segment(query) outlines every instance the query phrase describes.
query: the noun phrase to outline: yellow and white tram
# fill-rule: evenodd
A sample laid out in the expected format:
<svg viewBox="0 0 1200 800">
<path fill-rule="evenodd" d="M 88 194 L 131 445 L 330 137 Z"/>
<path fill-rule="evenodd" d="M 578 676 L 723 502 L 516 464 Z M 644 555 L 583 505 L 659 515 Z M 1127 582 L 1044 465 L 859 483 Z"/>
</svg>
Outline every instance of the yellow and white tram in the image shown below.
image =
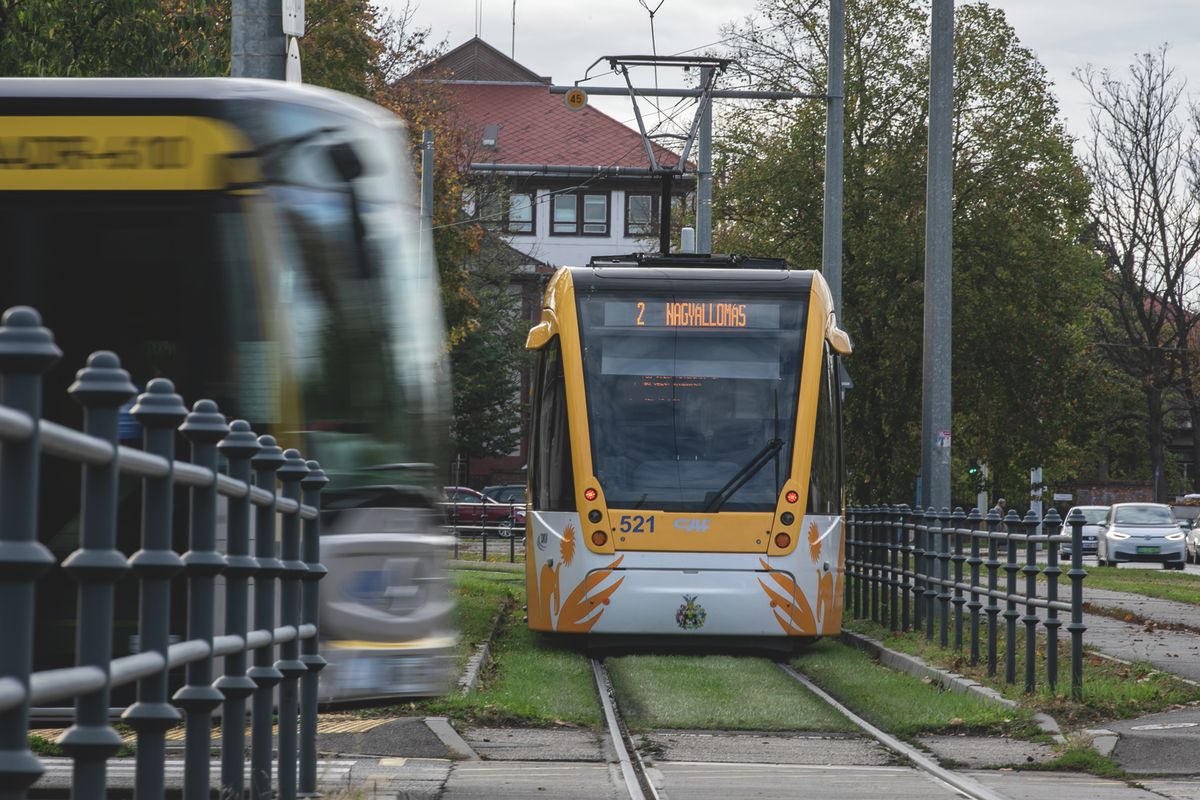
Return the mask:
<svg viewBox="0 0 1200 800">
<path fill-rule="evenodd" d="M 837 327 L 830 290 L 819 272 L 791 270 L 782 260 L 718 256 L 642 255 L 596 259 L 586 268 L 560 268 L 547 287 L 540 322 L 531 330 L 526 346 L 537 353 L 533 384 L 527 539 L 528 627 L 539 632 L 740 637 L 813 637 L 840 632 L 842 606 L 844 499 L 838 359 L 850 353 L 849 336 Z"/>
</svg>

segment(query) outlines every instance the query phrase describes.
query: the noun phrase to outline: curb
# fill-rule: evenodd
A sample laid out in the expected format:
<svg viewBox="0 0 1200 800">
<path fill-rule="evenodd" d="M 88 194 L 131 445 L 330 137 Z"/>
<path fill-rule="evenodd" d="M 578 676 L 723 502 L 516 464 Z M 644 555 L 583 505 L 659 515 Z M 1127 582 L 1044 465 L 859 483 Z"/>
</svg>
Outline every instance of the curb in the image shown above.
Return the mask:
<svg viewBox="0 0 1200 800">
<path fill-rule="evenodd" d="M 930 666 L 919 658 L 890 649 L 878 641 L 843 629 L 839 638 L 843 643 L 861 650 L 878 659 L 880 663 L 898 671 L 920 678 L 928 678 L 949 690 L 971 695 L 985 702 L 1016 710 L 1019 704 L 1003 696 L 995 690 L 957 673 Z M 1037 711 L 1034 715 L 1034 721 L 1043 732 L 1049 735 L 1058 743 L 1066 743 L 1058 722 L 1046 714 Z"/>
<path fill-rule="evenodd" d="M 481 760 L 479 756 L 451 725 L 446 717 L 427 717 L 423 719 L 427 726 L 449 750 L 458 757 L 473 761 Z"/>
<path fill-rule="evenodd" d="M 500 622 L 503 616 L 503 610 L 495 615 L 490 626 L 490 631 L 486 639 L 477 645 L 475 653 L 470 657 L 464 670 L 458 681 L 458 688 L 464 694 L 472 692 L 479 680 L 482 670 L 490 662 L 490 646 L 495 637 Z"/>
</svg>

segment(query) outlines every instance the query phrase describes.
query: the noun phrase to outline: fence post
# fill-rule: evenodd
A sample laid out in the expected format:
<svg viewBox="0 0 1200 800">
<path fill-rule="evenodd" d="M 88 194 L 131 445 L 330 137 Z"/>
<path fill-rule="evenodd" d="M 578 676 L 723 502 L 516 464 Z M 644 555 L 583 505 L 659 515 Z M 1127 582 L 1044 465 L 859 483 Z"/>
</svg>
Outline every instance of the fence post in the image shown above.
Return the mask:
<svg viewBox="0 0 1200 800">
<path fill-rule="evenodd" d="M 1037 596 L 1037 576 L 1040 571 L 1037 561 L 1037 540 L 1036 531 L 1040 521 L 1037 512 L 1031 508 L 1023 521 L 1023 532 L 1026 538 L 1026 562 L 1022 569 L 1025 579 L 1025 593 L 1026 597 L 1025 614 L 1022 620 L 1025 626 L 1025 693 L 1033 693 L 1036 685 L 1036 633 L 1039 620 L 1035 603 Z"/>
<path fill-rule="evenodd" d="M 307 565 L 301 559 L 300 525 L 301 481 L 309 472 L 297 449 L 288 449 L 283 454 L 285 462 L 277 471 L 283 497 L 295 501 L 297 505 L 296 513 L 284 514 L 281 525 L 280 626 L 294 627 L 299 634 L 301 579 L 307 571 Z M 279 796 L 283 800 L 294 800 L 296 793 L 298 746 L 298 725 L 299 677 L 307 673 L 307 666 L 299 660 L 300 642 L 297 637 L 280 644 L 280 657 L 275 666 L 283 676 L 279 691 L 278 710 L 279 725 L 278 746 L 279 761 L 278 772 Z"/>
<path fill-rule="evenodd" d="M 114 457 L 106 464 L 83 466 L 80 547 L 63 562 L 63 568 L 79 583 L 76 643 L 76 665 L 97 667 L 108 676 L 111 662 L 115 597 L 114 584 L 129 568 L 125 558 L 116 548 L 116 518 L 119 475 L 117 461 L 119 407 L 137 392 L 116 355 L 105 350 L 93 353 L 68 391 L 84 408 L 84 433 L 110 443 Z M 60 737 L 59 745 L 73 759 L 72 798 L 105 798 L 106 761 L 118 751 L 123 740 L 108 723 L 110 688 L 106 685 L 97 691 L 75 697 L 75 723 Z"/>
<path fill-rule="evenodd" d="M 1062 624 L 1058 617 L 1058 610 L 1055 606 L 1058 601 L 1058 581 L 1061 570 L 1059 566 L 1059 542 L 1053 540 L 1061 534 L 1062 521 L 1055 509 L 1050 508 L 1043 520 L 1043 529 L 1047 534 L 1047 565 L 1043 571 L 1047 582 L 1047 612 L 1044 624 L 1046 630 L 1047 646 L 1046 666 L 1047 672 L 1047 681 L 1052 693 L 1056 691 L 1057 683 L 1058 659 L 1057 645 L 1058 629 Z"/>
<path fill-rule="evenodd" d="M 889 627 L 892 632 L 896 631 L 899 625 L 899 592 L 901 584 L 900 561 L 901 538 L 900 533 L 900 506 L 886 506 L 886 531 L 890 564 L 889 571 L 889 600 L 888 604 L 889 618 Z"/>
<path fill-rule="evenodd" d="M 924 597 L 925 581 L 923 570 L 925 554 L 925 538 L 924 511 L 920 506 L 916 506 L 912 511 L 913 529 L 913 558 L 912 562 L 913 578 L 913 603 L 914 607 L 913 624 L 914 631 L 920 633 L 923 627 L 925 609 L 925 601 Z"/>
<path fill-rule="evenodd" d="M 198 400 L 179 429 L 191 443 L 191 463 L 213 473 L 213 483 L 191 488 L 189 550 L 183 557 L 188 588 L 187 613 L 187 639 L 207 642 L 211 653 L 200 660 L 189 663 L 186 670 L 186 685 L 176 692 L 172 700 L 185 711 L 186 735 L 184 789 L 185 800 L 207 800 L 209 794 L 212 735 L 212 711 L 225 699 L 220 691 L 213 687 L 211 646 L 214 632 L 215 578 L 225 568 L 225 560 L 216 550 L 217 444 L 230 431 L 216 404 L 210 400 Z"/>
<path fill-rule="evenodd" d="M 948 647 L 949 641 L 950 602 L 951 594 L 949 585 L 950 581 L 951 546 L 950 538 L 953 534 L 951 527 L 951 511 L 947 508 L 943 507 L 939 516 L 939 524 L 941 528 L 941 539 L 937 554 L 938 564 L 939 590 L 937 595 L 939 603 L 939 645 L 944 648 Z"/>
<path fill-rule="evenodd" d="M 1082 595 L 1083 581 L 1087 574 L 1082 565 L 1082 529 L 1086 519 L 1077 508 L 1066 521 L 1071 527 L 1072 546 L 1071 555 L 1071 568 L 1067 575 L 1071 581 L 1071 622 L 1066 626 L 1071 637 L 1072 671 L 1072 699 L 1081 702 L 1083 694 L 1083 651 L 1082 636 L 1087 627 L 1083 622 L 1083 600 Z"/>
<path fill-rule="evenodd" d="M 910 595 L 912 588 L 910 565 L 913 547 L 910 533 L 912 520 L 911 511 L 906 504 L 899 506 L 899 534 L 901 546 L 901 630 L 906 631 L 910 630 L 911 607 L 911 600 Z"/>
<path fill-rule="evenodd" d="M 316 750 L 319 673 L 328 663 L 319 655 L 319 636 L 314 636 L 303 641 L 300 659 L 305 665 L 308 672 L 301 678 L 299 788 L 299 797 L 319 797 L 316 785 Z M 302 620 L 303 624 L 317 626 L 319 621 L 319 582 L 329 571 L 320 561 L 320 492 L 329 481 L 317 461 L 310 460 L 306 464 L 309 473 L 301 480 L 304 504 L 318 509 L 318 518 L 303 521 L 303 555 L 308 569 L 303 577 Z"/>
<path fill-rule="evenodd" d="M 40 454 L 38 433 L 41 413 L 42 375 L 61 355 L 50 331 L 42 327 L 40 315 L 29 307 L 14 307 L 5 312 L 0 323 L 0 403 L 27 415 L 32 423 L 32 434 L 23 441 L 0 443 L 0 562 L 0 607 L 6 615 L 4 645 L 0 650 L 0 674 L 19 683 L 26 696 L 21 705 L 0 715 L 0 797 L 18 797 L 43 774 L 43 766 L 28 748 L 29 680 L 32 669 L 35 616 L 35 580 L 55 563 L 55 558 L 37 538 L 38 482 Z"/>
<path fill-rule="evenodd" d="M 1017 609 L 1017 575 L 1020 570 L 1017 560 L 1017 532 L 1020 528 L 1021 520 L 1015 510 L 1010 510 L 1005 518 L 1006 534 L 1006 560 L 1004 568 L 1007 576 L 1005 593 L 1006 607 L 1003 615 L 1006 621 L 1006 668 L 1005 681 L 1009 684 L 1016 683 L 1016 624 L 1020 615 Z"/>
<path fill-rule="evenodd" d="M 151 381 L 130 412 L 143 429 L 143 447 L 146 452 L 166 459 L 168 473 L 160 478 L 148 477 L 143 480 L 142 499 L 142 547 L 129 560 L 130 567 L 140 581 L 138 640 L 140 652 L 158 652 L 165 661 L 160 671 L 140 680 L 137 687 L 137 701 L 122 714 L 122 718 L 135 728 L 137 739 L 135 792 L 138 797 L 163 797 L 164 788 L 165 732 L 181 720 L 181 714 L 168 701 L 168 655 L 170 620 L 170 578 L 183 569 L 184 563 L 172 548 L 175 440 L 176 428 L 186 417 L 187 409 L 170 380 L 159 378 Z"/>
<path fill-rule="evenodd" d="M 223 674 L 214 685 L 225 697 L 221 729 L 222 735 L 221 776 L 222 796 L 231 800 L 241 800 L 245 791 L 245 739 L 246 699 L 253 694 L 257 684 L 247 676 L 247 651 L 242 649 L 225 657 Z M 257 561 L 249 555 L 250 498 L 249 493 L 244 497 L 229 498 L 228 505 L 225 586 L 225 633 L 246 639 L 249 613 L 249 580 L 258 567 Z M 230 432 L 218 445 L 218 451 L 227 459 L 229 476 L 251 488 L 251 459 L 261 448 L 249 424 L 243 420 L 235 420 L 230 425 Z"/>
<path fill-rule="evenodd" d="M 966 529 L 967 518 L 962 508 L 957 506 L 954 513 L 952 524 L 954 528 L 953 539 L 954 544 L 952 557 L 954 589 L 952 602 L 954 606 L 954 650 L 961 652 L 963 648 L 964 613 L 963 608 L 966 603 L 963 588 L 963 567 L 966 560 L 963 548 L 963 535 L 971 535 Z M 978 511 L 973 509 L 972 514 L 977 516 Z"/>
<path fill-rule="evenodd" d="M 971 527 L 970 540 L 970 555 L 968 560 L 970 579 L 970 599 L 967 605 L 969 616 L 969 662 L 972 667 L 978 664 L 980 655 L 980 614 L 983 604 L 980 599 L 980 567 L 983 562 L 980 551 L 980 538 L 986 534 L 984 519 L 978 508 L 973 508 L 968 518 L 968 523 Z"/>
<path fill-rule="evenodd" d="M 255 556 L 259 567 L 255 574 L 254 609 L 254 625 L 256 629 L 273 632 L 275 620 L 275 578 L 282 569 L 282 563 L 276 556 L 276 533 L 275 472 L 285 461 L 273 437 L 264 434 L 258 438 L 261 449 L 251 460 L 256 486 L 272 494 L 270 505 L 256 507 L 255 524 Z M 272 733 L 274 688 L 283 677 L 274 664 L 274 640 L 254 651 L 253 666 L 247 674 L 257 685 L 252 701 L 251 760 L 251 797 L 255 800 L 271 800 L 273 747 Z"/>
<path fill-rule="evenodd" d="M 1000 534 L 1001 517 L 996 510 L 992 509 L 985 518 L 988 532 L 986 569 L 988 573 L 987 583 L 988 599 L 986 608 L 988 631 L 987 656 L 987 676 L 995 676 L 997 672 L 998 641 L 998 619 L 1000 608 L 996 594 L 998 590 L 998 572 L 1000 565 L 998 558 L 998 546 Z"/>
</svg>

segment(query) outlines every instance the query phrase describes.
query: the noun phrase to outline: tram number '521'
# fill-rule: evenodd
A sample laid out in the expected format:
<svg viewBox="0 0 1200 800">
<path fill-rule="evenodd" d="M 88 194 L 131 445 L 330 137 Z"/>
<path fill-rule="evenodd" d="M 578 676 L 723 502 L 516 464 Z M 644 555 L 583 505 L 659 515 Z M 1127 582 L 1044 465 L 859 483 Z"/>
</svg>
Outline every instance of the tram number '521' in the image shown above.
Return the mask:
<svg viewBox="0 0 1200 800">
<path fill-rule="evenodd" d="M 619 520 L 619 530 L 623 533 L 653 533 L 655 529 L 654 515 L 622 515 Z"/>
</svg>

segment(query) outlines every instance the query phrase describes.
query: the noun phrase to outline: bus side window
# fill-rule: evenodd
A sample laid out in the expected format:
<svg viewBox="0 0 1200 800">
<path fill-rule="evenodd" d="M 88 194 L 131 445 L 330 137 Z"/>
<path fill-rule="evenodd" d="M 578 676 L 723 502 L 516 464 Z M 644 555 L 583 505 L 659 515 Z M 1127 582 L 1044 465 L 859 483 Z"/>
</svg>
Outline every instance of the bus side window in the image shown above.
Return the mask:
<svg viewBox="0 0 1200 800">
<path fill-rule="evenodd" d="M 532 486 L 535 509 L 550 511 L 575 511 L 575 501 L 565 384 L 559 339 L 554 338 L 539 352 L 538 386 L 535 401 L 535 424 L 533 449 L 536 459 Z"/>
<path fill-rule="evenodd" d="M 808 514 L 836 515 L 841 513 L 840 427 L 837 414 L 839 403 L 834 393 L 838 391 L 836 362 L 826 341 L 825 346 L 817 409 L 810 478 Z"/>
</svg>

